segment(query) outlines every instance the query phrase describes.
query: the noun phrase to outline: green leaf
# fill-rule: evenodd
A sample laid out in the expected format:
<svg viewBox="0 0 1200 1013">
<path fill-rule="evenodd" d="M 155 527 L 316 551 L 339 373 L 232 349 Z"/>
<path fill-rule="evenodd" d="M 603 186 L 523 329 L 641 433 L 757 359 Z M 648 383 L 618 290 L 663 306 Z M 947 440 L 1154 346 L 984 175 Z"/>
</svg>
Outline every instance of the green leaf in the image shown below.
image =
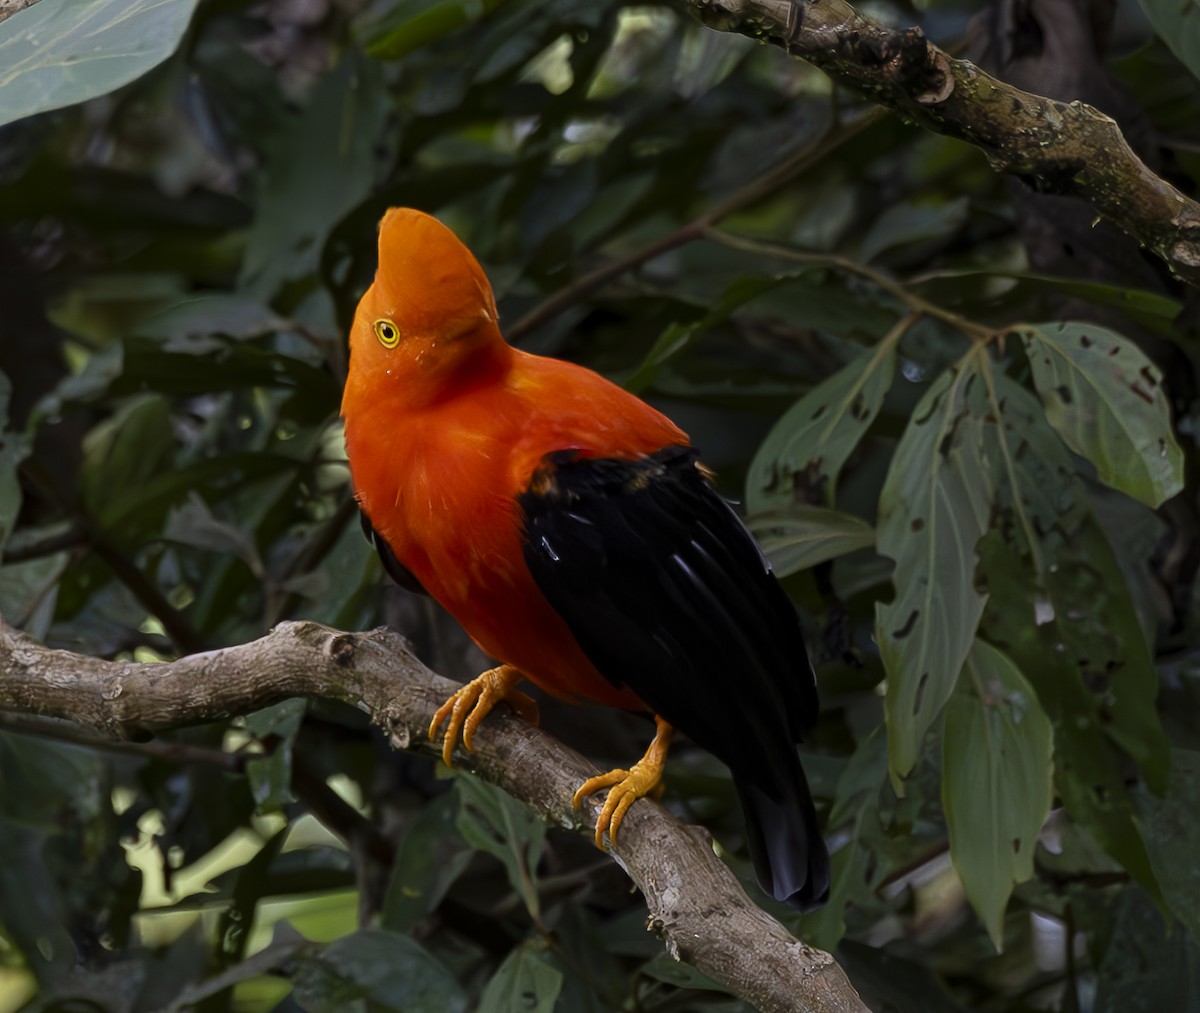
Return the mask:
<svg viewBox="0 0 1200 1013">
<path fill-rule="evenodd" d="M 746 492 L 747 511 L 752 515 L 788 508 L 796 503 L 798 487 L 815 491 L 832 504 L 839 472 L 877 415 L 895 375 L 895 342 L 881 342 L 874 350 L 868 351 L 811 390 L 779 419 L 754 456 L 747 475 Z"/>
<path fill-rule="evenodd" d="M 476 1013 L 553 1013 L 564 981 L 563 973 L 550 963 L 545 955 L 546 943 L 540 940 L 530 940 L 511 952 L 485 987 Z"/>
<path fill-rule="evenodd" d="M 816 564 L 874 544 L 875 534 L 871 526 L 855 516 L 830 509 L 798 504 L 788 509 L 773 511 L 748 518 L 747 525 L 771 563 L 776 576 L 781 578 Z"/>
<path fill-rule="evenodd" d="M 1168 745 L 1155 709 L 1159 680 L 1125 578 L 1090 508 L 1068 452 L 1051 428 L 1032 394 L 1002 375 L 995 375 L 997 425 L 988 427 L 988 455 L 1003 466 L 995 509 L 996 531 L 1024 564 L 1022 591 L 1003 598 L 1011 623 L 1042 642 L 1026 656 L 1013 658 L 1036 686 L 1035 656 L 1048 648 L 1074 668 L 1073 680 L 1087 688 L 1091 701 L 1088 711 L 1103 732 L 1139 763 L 1146 778 L 1158 790 L 1165 789 L 1169 758 Z M 990 587 L 994 571 L 981 564 L 980 574 Z"/>
<path fill-rule="evenodd" d="M 1083 323 L 1042 324 L 1020 331 L 1035 382 L 1049 421 L 1072 449 L 1093 463 L 1101 480 L 1154 508 L 1181 490 L 1183 482 L 1183 457 L 1172 430 L 1168 400 L 1163 389 L 1161 373 L 1136 345 L 1111 330 Z"/>
<path fill-rule="evenodd" d="M 704 316 L 687 323 L 672 322 L 659 337 L 634 372 L 623 384 L 627 389 L 637 394 L 651 384 L 661 365 L 689 346 L 696 337 L 729 318 L 734 311 L 763 294 L 793 278 L 793 274 L 780 276 L 748 275 L 735 278 Z"/>
<path fill-rule="evenodd" d="M 1140 0 L 1141 7 L 1157 33 L 1181 62 L 1186 66 L 1195 78 L 1200 79 L 1200 3 L 1195 0 Z"/>
<path fill-rule="evenodd" d="M 310 1013 L 463 1013 L 467 1007 L 467 996 L 450 971 L 430 953 L 410 938 L 381 930 L 365 929 L 339 939 L 298 962 L 294 977 L 296 1001 Z"/>
<path fill-rule="evenodd" d="M 955 233 L 967 220 L 969 202 L 966 197 L 958 197 L 936 205 L 907 201 L 890 205 L 872 224 L 862 241 L 858 259 L 864 263 L 872 261 L 882 253 L 897 246 L 924 241 L 942 239 Z"/>
<path fill-rule="evenodd" d="M 108 93 L 134 80 L 169 57 L 176 50 L 193 14 L 197 0 L 42 0 L 0 23 L 0 126 L 34 114 L 82 102 Z"/>
<path fill-rule="evenodd" d="M 86 501 L 97 514 L 118 494 L 141 490 L 153 479 L 162 476 L 164 462 L 175 445 L 168 404 L 165 397 L 151 393 L 129 398 L 110 416 L 97 424 L 84 439 L 83 493 Z"/>
<path fill-rule="evenodd" d="M 320 81 L 306 109 L 273 147 L 258 197 L 257 213 L 248 238 L 240 281 L 255 295 L 269 300 L 284 283 L 308 277 L 317 271 L 324 245 L 332 228 L 366 196 L 375 178 L 374 154 L 389 109 L 377 66 L 346 53 L 336 68 Z M 324 143 L 313 144 L 313 137 L 325 138 Z"/>
<path fill-rule="evenodd" d="M 1043 600 L 1017 552 L 1007 544 L 998 530 L 981 540 L 979 572 L 987 577 L 988 605 L 981 626 L 983 635 L 1011 658 L 1031 683 L 1054 728 L 1055 786 L 1070 816 L 1093 835 L 1102 848 L 1157 897 L 1159 890 L 1126 784 L 1127 761 L 1107 734 L 1118 711 L 1111 693 L 1113 672 L 1119 678 L 1126 674 L 1121 667 L 1110 669 L 1104 655 L 1123 646 L 1115 637 L 1108 645 L 1089 641 L 1088 634 L 1097 630 L 1111 613 L 1105 610 L 1092 614 L 1087 626 L 1079 631 L 1063 610 L 1069 601 L 1087 601 L 1105 586 L 1100 578 L 1078 585 L 1079 577 L 1090 573 L 1085 563 L 1062 567 L 1053 575 L 1061 580 Z M 1145 680 L 1131 665 L 1132 683 L 1121 692 L 1147 695 Z M 1077 550 L 1107 548 L 1090 539 Z M 1097 685 L 1102 692 L 1095 696 L 1088 685 Z M 1104 646 L 1103 654 L 1095 654 L 1093 649 Z"/>
<path fill-rule="evenodd" d="M 993 476 L 984 456 L 982 381 L 974 367 L 965 365 L 943 372 L 919 403 L 894 455 L 881 495 L 876 539 L 878 552 L 895 560 L 895 601 L 876 605 L 876 637 L 888 676 L 885 706 L 888 730 L 890 775 L 898 795 L 903 793 L 902 779 L 916 763 L 925 733 L 940 714 L 955 685 L 974 638 L 986 599 L 975 588 L 976 545 L 987 527 L 993 494 Z"/>
<path fill-rule="evenodd" d="M 1115 921 L 1107 949 L 1096 967 L 1097 984 L 1092 1009 L 1097 1013 L 1127 1013 L 1158 1010 L 1174 1013 L 1200 1013 L 1200 948 L 1191 934 L 1177 926 L 1168 926 L 1164 916 L 1143 892 L 1128 888 L 1120 894 L 1115 904 Z M 1189 864 L 1194 864 L 1194 854 Z"/>
<path fill-rule="evenodd" d="M 1175 749 L 1172 755 L 1170 782 L 1166 793 L 1161 797 L 1144 790 L 1136 794 L 1137 809 L 1151 862 L 1171 912 L 1182 922 L 1196 939 L 1200 939 L 1200 864 L 1195 859 L 1200 853 L 1200 825 L 1195 818 L 1200 811 L 1200 751 L 1192 749 Z"/>
<path fill-rule="evenodd" d="M 947 704 L 943 742 L 942 795 L 953 860 L 970 901 L 984 923 L 997 951 L 1003 948 L 1003 916 L 1014 885 L 1032 878 L 1035 844 L 1051 804 L 1052 728 L 1032 688 L 1006 654 L 976 639 L 956 692 Z"/>
<path fill-rule="evenodd" d="M 271 751 L 267 755 L 246 761 L 246 772 L 249 785 L 259 813 L 276 812 L 295 800 L 291 790 L 292 758 L 295 739 L 307 709 L 307 702 L 303 699 L 288 699 L 250 714 L 246 719 L 246 729 Z"/>
<path fill-rule="evenodd" d="M 436 908 L 456 879 L 462 874 L 474 853 L 457 833 L 455 824 L 460 803 L 453 793 L 447 793 L 423 805 L 411 821 L 398 847 L 382 911 L 382 927 L 405 934 Z"/>
<path fill-rule="evenodd" d="M 198 346 L 196 341 L 218 334 L 238 339 L 253 337 L 271 331 L 282 329 L 287 323 L 260 300 L 234 293 L 208 293 L 199 295 L 190 295 L 164 301 L 146 313 L 131 327 L 130 334 L 143 337 L 165 337 L 171 340 L 165 347 L 171 349 L 176 345 L 195 350 L 217 350 L 222 343 L 210 341 Z"/>
<path fill-rule="evenodd" d="M 463 773 L 457 779 L 461 800 L 461 805 L 456 823 L 459 833 L 471 845 L 496 857 L 504 864 L 509 880 L 535 921 L 541 917 L 536 881 L 536 869 L 544 844 L 546 826 L 538 815 L 497 787 L 472 775 Z"/>
<path fill-rule="evenodd" d="M 366 46 L 367 53 L 376 59 L 396 60 L 447 35 L 479 20 L 506 1 L 502 0 L 400 0 L 372 31 Z"/>
<path fill-rule="evenodd" d="M 28 440 L 22 435 L 14 432 L 8 428 L 8 407 L 12 384 L 4 374 L 0 372 L 0 557 L 2 557 L 4 548 L 15 527 L 22 500 L 21 490 L 17 478 L 17 467 L 29 452 Z"/>
</svg>

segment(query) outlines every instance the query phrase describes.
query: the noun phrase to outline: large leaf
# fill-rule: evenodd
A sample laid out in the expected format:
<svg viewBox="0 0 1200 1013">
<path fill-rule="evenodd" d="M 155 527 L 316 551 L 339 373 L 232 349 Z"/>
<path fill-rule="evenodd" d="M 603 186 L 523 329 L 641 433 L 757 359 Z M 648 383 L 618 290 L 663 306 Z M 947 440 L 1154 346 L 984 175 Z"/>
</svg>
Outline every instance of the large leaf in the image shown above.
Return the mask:
<svg viewBox="0 0 1200 1013">
<path fill-rule="evenodd" d="M 1057 658 L 1072 663 L 1074 678 L 1090 695 L 1090 711 L 1098 727 L 1139 763 L 1149 783 L 1157 790 L 1165 790 L 1169 758 L 1167 742 L 1154 708 L 1159 682 L 1124 576 L 1089 507 L 1082 484 L 1074 474 L 1071 459 L 1029 393 L 1000 374 L 992 377 L 996 398 L 992 408 L 999 426 L 989 426 L 989 455 L 999 463 L 1001 480 L 996 506 L 997 532 L 1027 567 L 1021 594 L 1004 598 L 1011 617 L 1054 646 Z M 1032 657 L 1014 658 L 1023 672 L 1037 683 Z M 985 582 L 991 585 L 992 570 L 980 567 Z"/>
<path fill-rule="evenodd" d="M 1034 848 L 1051 803 L 1051 769 L 1052 728 L 1033 690 L 1009 658 L 979 639 L 972 648 L 958 690 L 947 704 L 943 742 L 942 797 L 954 863 L 969 899 L 983 921 L 997 949 L 1003 948 L 1003 916 L 1014 885 L 1032 878 Z"/>
<path fill-rule="evenodd" d="M 1179 59 L 1190 71 L 1194 77 L 1200 79 L 1200 2 L 1196 0 L 1140 0 L 1141 6 L 1156 31 Z"/>
<path fill-rule="evenodd" d="M 302 1008 L 313 1013 L 462 1013 L 467 1007 L 466 995 L 452 973 L 434 956 L 410 938 L 389 932 L 367 929 L 338 939 L 314 955 L 300 960 L 294 974 L 295 995 Z"/>
<path fill-rule="evenodd" d="M 757 515 L 748 519 L 747 524 L 771 563 L 775 574 L 781 578 L 816 564 L 873 545 L 875 537 L 872 527 L 855 516 L 824 508 L 797 504 L 791 508 Z"/>
<path fill-rule="evenodd" d="M 510 882 L 535 921 L 541 916 L 536 880 L 536 868 L 544 843 L 546 826 L 539 816 L 500 789 L 470 774 L 461 774 L 458 778 L 461 806 L 456 823 L 458 831 L 468 843 L 495 856 L 504 864 Z"/>
<path fill-rule="evenodd" d="M 545 943 L 530 941 L 511 952 L 484 989 L 476 1013 L 553 1013 L 563 984 L 563 974 L 545 956 Z"/>
<path fill-rule="evenodd" d="M 950 696 L 972 643 L 986 599 L 975 589 L 976 545 L 987 527 L 993 492 L 993 476 L 983 456 L 983 406 L 969 407 L 981 397 L 982 381 L 969 361 L 942 373 L 919 403 L 894 455 L 880 498 L 877 551 L 895 560 L 893 603 L 876 605 L 876 637 L 888 676 L 886 702 L 890 774 L 897 791 L 903 793 L 902 779 L 916 764 L 923 738 Z"/>
<path fill-rule="evenodd" d="M 832 502 L 839 472 L 877 414 L 894 377 L 895 343 L 884 341 L 875 349 L 865 353 L 811 390 L 780 418 L 758 450 L 749 468 L 746 485 L 747 513 L 754 514 L 789 508 L 797 502 L 797 489 L 818 491 L 828 502 Z"/>
<path fill-rule="evenodd" d="M 408 826 L 398 847 L 382 911 L 382 927 L 401 933 L 408 932 L 436 908 L 458 876 L 462 874 L 474 853 L 456 832 L 455 823 L 460 801 L 453 793 L 446 793 L 424 804 Z"/>
<path fill-rule="evenodd" d="M 43 111 L 71 105 L 109 93 L 141 76 L 174 53 L 190 21 L 198 0 L 42 0 L 0 23 L 0 126 Z"/>
<path fill-rule="evenodd" d="M 1093 463 L 1102 481 L 1154 507 L 1181 490 L 1183 482 L 1183 456 L 1172 431 L 1169 406 L 1159 369 L 1132 342 L 1104 328 L 1082 323 L 1057 323 L 1022 329 L 1020 333 L 1029 359 L 1034 381 L 1051 423 L 1072 449 Z"/>
<path fill-rule="evenodd" d="M 1032 685 L 1054 729 L 1055 784 L 1067 810 L 1129 873 L 1154 893 L 1158 888 L 1126 783 L 1126 761 L 1106 733 L 1116 710 L 1108 693 L 1094 696 L 1087 681 L 1093 654 L 1078 641 L 1064 642 L 1064 634 L 1074 633 L 1074 625 L 1057 612 L 1074 598 L 1075 570 L 1064 573 L 1060 592 L 1042 600 L 1025 564 L 997 530 L 980 542 L 980 573 L 985 575 L 990 599 L 981 626 L 984 635 L 1014 661 Z M 1105 615 L 1091 616 L 1091 629 L 1103 622 Z M 1095 588 L 1090 585 L 1079 589 L 1085 599 Z M 1102 674 L 1108 663 L 1101 660 L 1099 670 Z M 1093 540 L 1087 547 L 1100 548 Z M 1039 612 L 1046 621 L 1036 622 Z"/>
<path fill-rule="evenodd" d="M 363 199 L 374 180 L 376 147 L 384 126 L 387 104 L 376 67 L 349 54 L 319 83 L 305 111 L 273 147 L 262 183 L 254 223 L 248 239 L 241 280 L 255 295 L 268 299 L 287 281 L 312 275 L 318 266 L 325 241 L 334 225 Z M 324 143 L 313 145 L 313 137 L 326 138 Z"/>
</svg>

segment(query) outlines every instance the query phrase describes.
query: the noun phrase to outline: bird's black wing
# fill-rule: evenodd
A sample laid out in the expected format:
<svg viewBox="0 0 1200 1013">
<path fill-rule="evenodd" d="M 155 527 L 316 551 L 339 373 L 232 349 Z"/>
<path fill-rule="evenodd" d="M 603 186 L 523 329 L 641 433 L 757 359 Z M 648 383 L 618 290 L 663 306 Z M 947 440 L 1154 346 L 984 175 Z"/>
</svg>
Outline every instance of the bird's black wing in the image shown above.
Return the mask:
<svg viewBox="0 0 1200 1013">
<path fill-rule="evenodd" d="M 428 592 L 410 570 L 400 562 L 384 538 L 375 530 L 365 512 L 360 510 L 360 521 L 365 536 L 375 547 L 385 571 L 398 585 L 414 593 L 428 595 Z"/>
<path fill-rule="evenodd" d="M 752 536 L 696 466 L 695 449 L 674 447 L 638 460 L 581 457 L 569 451 L 548 455 L 519 501 L 524 514 L 525 560 L 542 593 L 565 621 L 594 666 L 614 684 L 628 686 L 655 711 L 737 770 L 743 762 L 758 766 L 764 762 L 754 743 L 763 737 L 762 722 L 783 723 L 790 741 L 795 741 L 817 716 L 815 681 L 794 607 L 777 583 Z"/>
<path fill-rule="evenodd" d="M 762 883 L 776 898 L 806 909 L 821 902 L 828 892 L 828 859 L 794 743 L 818 714 L 815 682 L 797 616 L 749 532 L 696 466 L 696 451 L 686 447 L 672 447 L 638 460 L 584 458 L 571 451 L 547 455 L 519 500 L 524 516 L 524 557 L 537 586 L 564 621 L 596 669 L 617 686 L 629 686 L 652 710 L 730 766 L 747 815 L 749 847 Z"/>
</svg>

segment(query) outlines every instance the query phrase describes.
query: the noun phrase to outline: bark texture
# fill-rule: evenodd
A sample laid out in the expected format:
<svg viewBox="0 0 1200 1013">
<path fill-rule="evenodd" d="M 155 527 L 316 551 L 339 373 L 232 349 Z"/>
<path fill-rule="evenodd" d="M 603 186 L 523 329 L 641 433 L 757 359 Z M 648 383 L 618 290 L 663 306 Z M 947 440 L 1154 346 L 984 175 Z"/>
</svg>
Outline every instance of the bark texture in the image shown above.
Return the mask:
<svg viewBox="0 0 1200 1013">
<path fill-rule="evenodd" d="M 0 709 L 59 718 L 118 740 L 144 736 L 183 725 L 247 712 L 288 696 L 320 697 L 349 703 L 365 711 L 395 747 L 437 753 L 425 734 L 434 711 L 458 685 L 428 670 L 411 654 L 403 638 L 387 629 L 348 634 L 312 622 L 285 622 L 255 642 L 157 664 L 112 662 L 47 648 L 0 622 Z M 867 1009 L 833 957 L 800 941 L 749 899 L 734 876 L 713 852 L 706 833 L 678 822 L 656 803 L 644 798 L 630 810 L 622 827 L 620 844 L 611 853 L 644 895 L 649 910 L 647 928 L 661 936 L 668 950 L 762 1010 L 843 1013 Z M 590 834 L 600 801 L 579 812 L 571 807 L 573 791 L 596 768 L 578 754 L 500 708 L 477 731 L 474 754 L 459 749 L 457 761 L 534 808 L 549 822 Z"/>
<path fill-rule="evenodd" d="M 781 47 L 825 70 L 831 77 L 936 132 L 961 139 L 980 149 L 995 170 L 1012 173 L 1040 192 L 1082 197 L 1104 216 L 1163 259 L 1173 273 L 1190 284 L 1200 286 L 1200 205 L 1150 170 L 1132 150 L 1114 119 L 1081 101 L 1064 102 L 1027 92 L 994 78 L 966 60 L 954 59 L 927 40 L 920 28 L 892 29 L 862 16 L 843 0 L 686 0 L 701 22 L 715 29 L 740 33 Z"/>
</svg>

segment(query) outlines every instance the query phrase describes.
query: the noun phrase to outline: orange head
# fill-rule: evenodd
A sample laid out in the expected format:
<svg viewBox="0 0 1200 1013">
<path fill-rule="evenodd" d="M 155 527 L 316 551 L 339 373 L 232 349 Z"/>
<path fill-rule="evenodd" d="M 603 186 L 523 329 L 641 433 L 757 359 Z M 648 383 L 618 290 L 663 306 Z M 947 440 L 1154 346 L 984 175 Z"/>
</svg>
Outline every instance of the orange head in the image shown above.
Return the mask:
<svg viewBox="0 0 1200 1013">
<path fill-rule="evenodd" d="M 375 278 L 358 305 L 350 336 L 350 365 L 342 413 L 359 395 L 371 400 L 394 393 L 412 406 L 436 400 L 446 390 L 461 386 L 466 376 L 507 352 L 497 324 L 497 312 L 491 287 L 479 263 L 452 231 L 428 214 L 410 208 L 392 208 L 385 213 L 379 228 L 379 262 Z"/>
</svg>

